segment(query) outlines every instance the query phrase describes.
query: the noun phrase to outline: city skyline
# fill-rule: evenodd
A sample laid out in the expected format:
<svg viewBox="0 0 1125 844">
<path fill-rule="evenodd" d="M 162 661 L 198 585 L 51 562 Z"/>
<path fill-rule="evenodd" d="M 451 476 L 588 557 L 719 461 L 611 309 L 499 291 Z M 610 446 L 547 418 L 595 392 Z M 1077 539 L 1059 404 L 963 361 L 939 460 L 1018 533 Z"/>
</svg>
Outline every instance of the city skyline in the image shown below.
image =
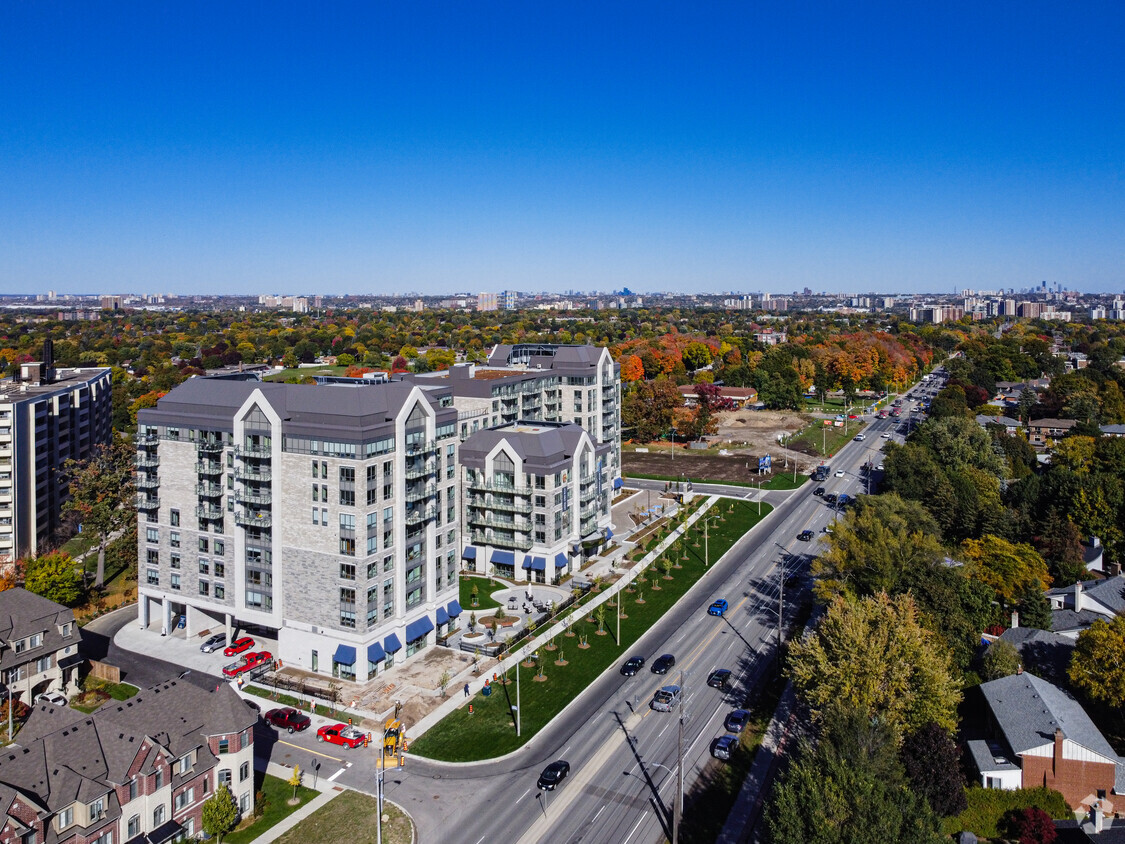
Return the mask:
<svg viewBox="0 0 1125 844">
<path fill-rule="evenodd" d="M 0 76 L 6 125 L 0 132 L 0 293 L 97 294 L 132 290 L 177 293 L 441 294 L 450 291 L 674 290 L 686 293 L 823 291 L 902 294 L 1035 288 L 1043 278 L 1066 289 L 1110 294 L 1125 288 L 1121 167 L 1125 12 L 1109 2 L 1064 10 L 1041 2 L 1007 10 L 956 4 L 920 11 L 893 6 L 684 9 L 667 4 L 554 9 L 494 3 L 484 10 L 449 4 L 379 9 L 282 3 L 267 16 L 248 5 L 162 8 L 126 3 L 95 12 L 56 4 L 11 4 L 0 10 Z"/>
</svg>

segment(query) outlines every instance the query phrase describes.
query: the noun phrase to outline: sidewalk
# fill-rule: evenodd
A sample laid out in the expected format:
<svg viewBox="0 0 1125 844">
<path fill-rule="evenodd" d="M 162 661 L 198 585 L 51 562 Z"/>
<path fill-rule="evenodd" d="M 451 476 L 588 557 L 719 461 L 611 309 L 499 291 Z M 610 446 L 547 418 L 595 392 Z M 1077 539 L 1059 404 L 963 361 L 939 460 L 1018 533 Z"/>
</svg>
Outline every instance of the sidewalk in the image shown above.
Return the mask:
<svg viewBox="0 0 1125 844">
<path fill-rule="evenodd" d="M 280 837 L 305 819 L 317 811 L 344 791 L 344 788 L 322 779 L 316 783 L 315 787 L 320 793 L 313 799 L 282 820 L 253 840 L 250 844 L 268 844 Z M 290 768 L 274 763 L 269 763 L 265 770 L 267 774 L 287 781 L 292 774 Z"/>
</svg>

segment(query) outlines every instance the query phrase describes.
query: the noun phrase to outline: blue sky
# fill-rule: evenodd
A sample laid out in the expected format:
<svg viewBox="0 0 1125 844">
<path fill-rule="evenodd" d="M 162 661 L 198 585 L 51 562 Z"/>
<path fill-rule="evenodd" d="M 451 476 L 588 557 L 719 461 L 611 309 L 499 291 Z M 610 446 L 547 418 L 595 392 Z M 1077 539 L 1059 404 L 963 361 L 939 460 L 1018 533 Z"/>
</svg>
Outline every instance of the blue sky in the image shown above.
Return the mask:
<svg viewBox="0 0 1125 844">
<path fill-rule="evenodd" d="M 1030 286 L 1044 279 L 1080 290 L 1125 290 L 1125 6 L 1118 2 L 824 3 L 232 2 L 18 2 L 0 3 L 0 292 L 217 292 L 356 293 L 579 289 L 905 292 Z"/>
</svg>

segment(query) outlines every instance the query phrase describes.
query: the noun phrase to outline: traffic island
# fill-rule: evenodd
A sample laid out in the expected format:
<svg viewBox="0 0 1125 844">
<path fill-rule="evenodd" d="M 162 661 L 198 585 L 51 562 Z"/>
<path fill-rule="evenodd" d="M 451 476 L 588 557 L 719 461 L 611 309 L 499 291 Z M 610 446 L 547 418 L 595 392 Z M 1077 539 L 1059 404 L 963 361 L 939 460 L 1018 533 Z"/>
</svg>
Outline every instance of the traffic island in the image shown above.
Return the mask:
<svg viewBox="0 0 1125 844">
<path fill-rule="evenodd" d="M 672 581 L 665 581 L 663 588 L 655 591 L 642 579 L 654 573 L 640 572 L 638 582 L 646 601 L 634 603 L 627 618 L 620 621 L 620 643 L 616 640 L 617 615 L 607 611 L 604 626 L 610 635 L 596 636 L 597 624 L 581 616 L 563 635 L 579 635 L 585 646 L 567 647 L 567 664 L 556 667 L 546 681 L 534 682 L 536 670 L 516 666 L 507 672 L 508 684 L 494 687 L 487 697 L 480 692 L 470 700 L 475 712 L 470 716 L 466 705 L 454 710 L 411 743 L 411 753 L 432 759 L 455 762 L 479 761 L 502 756 L 520 747 L 543 728 L 602 673 L 627 654 L 627 649 L 659 620 L 707 571 L 702 540 L 699 548 L 689 547 L 688 559 Z M 709 565 L 713 565 L 732 545 L 771 511 L 766 505 L 759 516 L 757 502 L 738 502 L 724 521 L 709 526 Z M 512 716 L 515 699 L 514 678 L 518 670 L 522 694 L 520 699 L 521 735 L 516 737 Z M 687 533 L 702 535 L 703 524 L 693 523 Z"/>
</svg>

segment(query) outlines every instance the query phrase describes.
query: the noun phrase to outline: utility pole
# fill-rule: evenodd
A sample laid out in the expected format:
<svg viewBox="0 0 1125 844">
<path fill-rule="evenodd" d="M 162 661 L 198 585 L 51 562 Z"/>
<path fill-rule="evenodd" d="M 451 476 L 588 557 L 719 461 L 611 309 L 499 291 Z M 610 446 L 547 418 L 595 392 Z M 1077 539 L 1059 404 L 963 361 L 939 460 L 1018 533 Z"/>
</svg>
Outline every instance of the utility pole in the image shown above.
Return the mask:
<svg viewBox="0 0 1125 844">
<path fill-rule="evenodd" d="M 783 598 L 784 584 L 786 573 L 783 561 L 779 579 L 779 595 L 778 618 L 778 661 L 780 666 L 780 659 L 782 644 L 783 614 Z"/>
<path fill-rule="evenodd" d="M 762 494 L 762 483 L 759 478 L 758 485 L 758 490 L 759 494 L 758 499 L 758 515 L 761 516 Z"/>
<path fill-rule="evenodd" d="M 621 602 L 623 594 L 623 590 L 619 590 L 615 598 L 616 612 L 617 643 L 620 648 L 621 645 L 620 625 L 621 615 Z"/>
<path fill-rule="evenodd" d="M 683 674 L 681 669 L 680 676 L 680 689 L 679 712 L 677 744 L 677 790 L 673 798 L 672 844 L 678 844 L 679 827 L 682 813 L 683 789 L 683 742 L 684 720 L 684 698 L 685 694 Z"/>
<path fill-rule="evenodd" d="M 521 733 L 520 699 L 520 673 L 519 671 L 520 665 L 518 660 L 515 666 L 517 685 L 517 693 L 516 714 L 516 721 L 517 737 L 520 737 Z"/>
<path fill-rule="evenodd" d="M 709 556 L 708 533 L 709 520 L 708 515 L 705 514 L 703 519 L 704 523 L 705 568 L 709 568 Z"/>
</svg>

